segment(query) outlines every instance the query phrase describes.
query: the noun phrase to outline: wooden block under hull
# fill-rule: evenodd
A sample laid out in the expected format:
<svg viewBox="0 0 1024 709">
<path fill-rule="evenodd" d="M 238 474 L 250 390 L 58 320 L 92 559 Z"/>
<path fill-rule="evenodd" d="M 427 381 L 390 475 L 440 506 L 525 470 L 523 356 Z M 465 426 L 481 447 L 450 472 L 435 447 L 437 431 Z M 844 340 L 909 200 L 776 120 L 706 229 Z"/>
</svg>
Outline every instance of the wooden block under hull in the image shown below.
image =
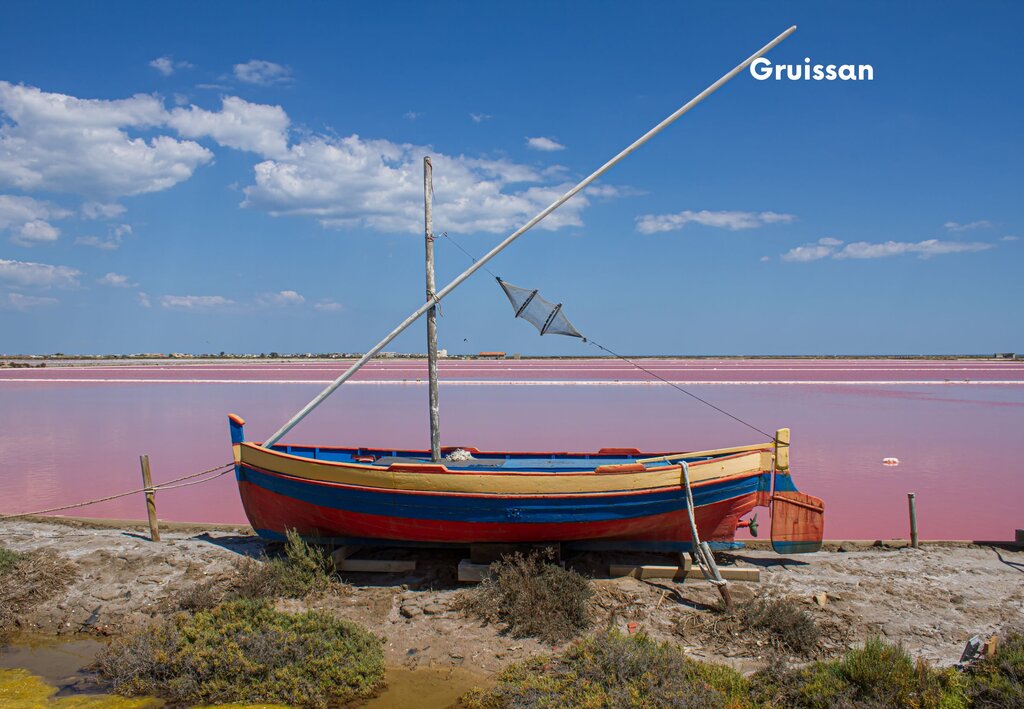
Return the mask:
<svg viewBox="0 0 1024 709">
<path fill-rule="evenodd" d="M 684 569 L 678 566 L 634 565 L 611 565 L 610 570 L 610 576 L 617 577 L 630 576 L 640 579 L 667 578 L 678 580 L 683 579 L 701 579 L 705 576 L 699 567 L 691 567 Z M 752 568 L 724 567 L 719 566 L 719 571 L 723 579 L 729 581 L 739 581 L 760 582 L 760 569 Z"/>
<path fill-rule="evenodd" d="M 416 567 L 416 561 L 394 560 L 343 559 L 340 563 L 336 563 L 336 567 L 338 571 L 376 573 L 401 573 L 414 571 Z"/>
</svg>

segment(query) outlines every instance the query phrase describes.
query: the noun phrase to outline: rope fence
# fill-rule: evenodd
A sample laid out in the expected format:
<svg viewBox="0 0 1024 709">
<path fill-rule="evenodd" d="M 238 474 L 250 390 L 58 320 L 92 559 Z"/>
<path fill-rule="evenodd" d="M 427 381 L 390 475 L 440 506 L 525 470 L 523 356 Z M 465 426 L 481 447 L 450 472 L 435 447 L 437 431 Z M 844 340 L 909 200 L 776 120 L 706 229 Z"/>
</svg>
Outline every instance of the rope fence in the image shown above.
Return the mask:
<svg viewBox="0 0 1024 709">
<path fill-rule="evenodd" d="M 87 506 L 142 493 L 150 493 L 161 490 L 168 490 L 191 486 L 211 481 L 233 471 L 234 461 L 199 472 L 177 478 L 158 484 L 99 498 L 62 506 L 29 512 L 4 515 L 0 515 L 0 521 L 5 520 L 49 514 L 55 512 Z M 211 477 L 195 480 L 207 475 Z"/>
</svg>

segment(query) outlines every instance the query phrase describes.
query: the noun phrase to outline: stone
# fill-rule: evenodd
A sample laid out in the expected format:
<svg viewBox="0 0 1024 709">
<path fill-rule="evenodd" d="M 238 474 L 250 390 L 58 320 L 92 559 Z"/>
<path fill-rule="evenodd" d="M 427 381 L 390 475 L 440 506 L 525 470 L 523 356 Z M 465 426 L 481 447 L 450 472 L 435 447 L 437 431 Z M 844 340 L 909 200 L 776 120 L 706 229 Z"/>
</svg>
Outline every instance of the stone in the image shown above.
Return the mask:
<svg viewBox="0 0 1024 709">
<path fill-rule="evenodd" d="M 818 593 L 813 596 L 813 600 L 818 606 L 823 607 L 828 603 L 829 598 L 826 593 Z"/>
<path fill-rule="evenodd" d="M 429 615 L 443 614 L 447 610 L 443 605 L 436 603 L 432 603 L 423 607 L 423 613 Z"/>
<path fill-rule="evenodd" d="M 419 606 L 411 605 L 403 605 L 400 610 L 402 615 L 407 618 L 412 618 L 420 615 L 424 612 Z"/>
</svg>

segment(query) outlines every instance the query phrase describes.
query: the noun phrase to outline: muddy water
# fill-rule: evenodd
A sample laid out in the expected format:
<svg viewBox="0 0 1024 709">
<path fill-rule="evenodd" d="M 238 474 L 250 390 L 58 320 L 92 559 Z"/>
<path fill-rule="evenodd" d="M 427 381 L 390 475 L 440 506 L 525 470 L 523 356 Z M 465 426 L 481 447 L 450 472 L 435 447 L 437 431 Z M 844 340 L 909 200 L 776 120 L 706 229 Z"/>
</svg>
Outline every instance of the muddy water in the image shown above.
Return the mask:
<svg viewBox="0 0 1024 709">
<path fill-rule="evenodd" d="M 92 674 L 86 671 L 106 643 L 87 637 L 69 640 L 44 637 L 20 636 L 15 643 L 0 647 L 0 704 L 7 709 L 52 707 L 116 707 L 135 708 L 159 706 L 163 703 L 152 699 L 130 700 L 99 694 Z M 388 686 L 380 695 L 362 706 L 368 709 L 441 709 L 454 705 L 458 698 L 474 687 L 487 687 L 493 682 L 488 675 L 468 669 L 426 667 L 414 669 L 388 667 L 386 673 Z M 270 705 L 217 705 L 223 707 L 243 707 L 257 709 Z"/>
</svg>

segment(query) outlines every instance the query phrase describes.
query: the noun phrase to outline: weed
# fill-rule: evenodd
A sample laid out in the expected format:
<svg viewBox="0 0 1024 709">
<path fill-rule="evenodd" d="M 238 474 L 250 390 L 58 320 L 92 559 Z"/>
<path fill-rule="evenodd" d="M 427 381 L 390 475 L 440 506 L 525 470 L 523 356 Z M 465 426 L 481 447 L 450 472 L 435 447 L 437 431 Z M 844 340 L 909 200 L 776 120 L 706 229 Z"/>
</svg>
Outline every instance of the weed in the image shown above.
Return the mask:
<svg viewBox="0 0 1024 709">
<path fill-rule="evenodd" d="M 476 587 L 459 595 L 453 607 L 489 623 L 503 623 L 512 637 L 537 637 L 548 642 L 555 643 L 570 639 L 591 626 L 588 605 L 594 592 L 589 580 L 576 572 L 552 563 L 551 551 L 535 550 L 526 556 L 518 552 L 505 557 L 491 565 L 489 575 Z"/>
<path fill-rule="evenodd" d="M 471 709 L 497 709 L 555 707 L 613 707 L 701 709 L 720 709 L 745 706 L 748 689 L 747 682 L 740 674 L 726 666 L 698 662 L 686 657 L 681 648 L 669 643 L 659 643 L 642 633 L 631 637 L 611 628 L 587 638 L 558 656 L 547 658 L 535 658 L 509 667 L 499 677 L 498 685 L 490 690 L 474 690 L 462 698 L 463 704 Z"/>
<path fill-rule="evenodd" d="M 384 675 L 382 642 L 358 625 L 318 612 L 287 614 L 278 612 L 262 601 L 238 600 L 192 614 L 180 613 L 162 624 L 112 643 L 99 657 L 95 668 L 110 682 L 117 693 L 127 696 L 156 695 L 175 703 L 274 702 L 304 707 L 321 707 L 368 698 L 383 684 Z"/>
<path fill-rule="evenodd" d="M 25 558 L 25 554 L 13 551 L 0 546 L 0 578 L 9 572 L 21 561 Z"/>
</svg>

